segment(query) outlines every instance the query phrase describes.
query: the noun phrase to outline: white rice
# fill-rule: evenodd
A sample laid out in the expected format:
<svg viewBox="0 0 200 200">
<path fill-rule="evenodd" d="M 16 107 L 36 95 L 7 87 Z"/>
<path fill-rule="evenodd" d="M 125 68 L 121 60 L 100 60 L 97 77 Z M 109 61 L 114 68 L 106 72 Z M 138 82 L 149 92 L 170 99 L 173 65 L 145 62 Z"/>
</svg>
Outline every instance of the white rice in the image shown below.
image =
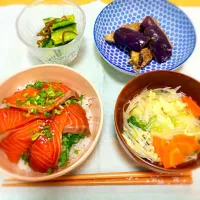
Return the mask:
<svg viewBox="0 0 200 200">
<path fill-rule="evenodd" d="M 29 173 L 33 171 L 29 166 L 27 162 L 27 164 L 24 163 L 24 160 L 20 159 L 17 165 L 19 168 L 19 169 L 24 170 Z"/>
</svg>

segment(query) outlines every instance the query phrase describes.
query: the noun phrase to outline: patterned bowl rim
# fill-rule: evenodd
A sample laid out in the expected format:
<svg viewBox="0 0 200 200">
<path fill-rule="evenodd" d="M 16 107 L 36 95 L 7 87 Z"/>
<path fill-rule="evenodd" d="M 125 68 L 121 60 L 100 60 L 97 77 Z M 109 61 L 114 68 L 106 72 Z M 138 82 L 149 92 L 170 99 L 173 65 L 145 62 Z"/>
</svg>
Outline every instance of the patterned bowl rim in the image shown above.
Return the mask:
<svg viewBox="0 0 200 200">
<path fill-rule="evenodd" d="M 112 5 L 110 4 L 115 4 L 115 1 L 113 1 L 102 9 L 98 15 L 95 21 L 93 29 L 93 34 L 95 45 L 98 51 L 104 60 L 114 68 L 121 72 L 126 74 L 128 75 L 135 76 L 140 75 L 146 73 L 146 72 L 141 73 L 135 72 L 130 72 L 125 69 L 123 69 L 115 65 L 115 64 L 108 60 L 108 58 L 104 55 L 103 54 L 98 46 L 98 42 L 97 42 L 95 30 L 96 28 L 97 21 L 101 16 L 101 15 L 104 11 L 106 9 L 110 6 Z M 164 0 L 166 4 L 170 4 L 178 10 L 188 19 L 191 24 L 192 28 L 194 32 L 194 43 L 193 47 L 191 51 L 188 55 L 185 60 L 182 61 L 179 65 L 175 66 L 170 69 L 166 69 L 166 71 L 173 71 L 179 68 L 190 58 L 194 51 L 196 47 L 196 32 L 193 24 L 189 17 L 183 10 L 171 3 L 166 0 Z M 153 70 L 151 71 L 155 71 L 157 70 Z M 160 70 L 162 69 L 157 69 Z"/>
</svg>

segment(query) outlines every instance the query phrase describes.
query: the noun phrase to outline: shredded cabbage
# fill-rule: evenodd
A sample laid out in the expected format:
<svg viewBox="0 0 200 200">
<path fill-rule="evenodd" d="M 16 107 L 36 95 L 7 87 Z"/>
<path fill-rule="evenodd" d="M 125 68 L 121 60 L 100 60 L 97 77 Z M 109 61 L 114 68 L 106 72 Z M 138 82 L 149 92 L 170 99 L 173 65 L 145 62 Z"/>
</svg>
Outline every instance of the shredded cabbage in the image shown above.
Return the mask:
<svg viewBox="0 0 200 200">
<path fill-rule="evenodd" d="M 174 89 L 170 88 L 162 88 L 150 90 L 145 90 L 128 102 L 128 108 L 124 111 L 123 116 L 124 123 L 123 128 L 123 136 L 127 142 L 128 145 L 141 157 L 146 158 L 154 162 L 160 162 L 160 158 L 158 156 L 155 152 L 152 143 L 153 136 L 158 136 L 165 139 L 172 139 L 172 137 L 176 135 L 183 134 L 190 136 L 200 137 L 200 120 L 194 117 L 191 112 L 188 111 L 187 106 L 181 99 L 183 94 L 177 92 L 180 87 Z"/>
</svg>

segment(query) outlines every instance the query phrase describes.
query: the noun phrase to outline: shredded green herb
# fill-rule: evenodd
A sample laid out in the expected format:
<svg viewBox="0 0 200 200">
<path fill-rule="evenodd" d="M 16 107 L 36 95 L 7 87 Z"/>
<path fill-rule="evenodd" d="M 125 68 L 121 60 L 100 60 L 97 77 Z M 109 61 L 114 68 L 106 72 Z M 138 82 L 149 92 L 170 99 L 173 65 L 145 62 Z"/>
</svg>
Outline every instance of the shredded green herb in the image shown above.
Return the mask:
<svg viewBox="0 0 200 200">
<path fill-rule="evenodd" d="M 44 116 L 47 117 L 51 115 L 52 114 L 48 112 L 44 112 Z"/>
<path fill-rule="evenodd" d="M 39 90 L 43 87 L 44 83 L 45 82 L 37 81 L 33 84 L 28 84 L 26 87 L 26 88 L 33 87 Z"/>
<path fill-rule="evenodd" d="M 52 172 L 52 168 L 50 168 L 47 170 L 47 174 L 49 174 L 49 176 Z"/>
<path fill-rule="evenodd" d="M 66 104 L 78 103 L 78 104 L 82 105 L 82 102 L 84 98 L 84 95 L 80 95 L 79 100 L 75 99 L 72 98 L 67 100 L 65 103 Z"/>
<path fill-rule="evenodd" d="M 72 145 L 77 144 L 80 140 L 84 138 L 86 136 L 83 134 L 63 134 L 62 137 L 62 141 L 63 149 L 60 155 L 59 160 L 59 165 L 60 167 L 64 167 L 67 163 L 69 160 L 70 151 L 72 147 Z"/>
<path fill-rule="evenodd" d="M 54 109 L 52 112 L 52 114 L 55 114 L 60 115 L 62 112 L 62 110 Z"/>
<path fill-rule="evenodd" d="M 38 133 L 36 133 L 32 136 L 31 140 L 32 138 L 32 141 L 34 141 L 38 139 L 38 137 L 42 134 Z"/>
<path fill-rule="evenodd" d="M 17 99 L 16 101 L 16 105 L 19 106 L 23 105 L 22 104 L 22 103 L 21 99 Z"/>
<path fill-rule="evenodd" d="M 77 156 L 79 152 L 79 150 L 77 149 L 75 149 L 74 152 Z"/>
<path fill-rule="evenodd" d="M 29 113 L 33 113 L 35 115 L 39 114 L 38 113 L 37 109 L 33 109 L 35 108 L 31 109 L 30 109 Z"/>
<path fill-rule="evenodd" d="M 25 165 L 28 164 L 28 155 L 27 154 L 23 154 L 22 153 L 21 158 L 24 162 Z"/>
<path fill-rule="evenodd" d="M 30 113 L 23 113 L 23 114 L 25 117 L 29 117 L 30 115 Z"/>
</svg>

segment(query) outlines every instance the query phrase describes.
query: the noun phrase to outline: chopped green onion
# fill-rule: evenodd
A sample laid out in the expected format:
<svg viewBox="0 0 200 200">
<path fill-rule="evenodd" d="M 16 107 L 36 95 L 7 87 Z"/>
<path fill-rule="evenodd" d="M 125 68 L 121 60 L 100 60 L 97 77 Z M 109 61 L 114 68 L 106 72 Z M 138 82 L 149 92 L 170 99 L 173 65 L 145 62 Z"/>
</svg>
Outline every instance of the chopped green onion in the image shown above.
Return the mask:
<svg viewBox="0 0 200 200">
<path fill-rule="evenodd" d="M 51 84 L 48 89 L 47 87 L 46 94 L 47 92 L 47 97 L 51 99 L 55 99 L 56 96 L 55 91 L 52 87 Z"/>
<path fill-rule="evenodd" d="M 16 105 L 19 106 L 23 105 L 22 104 L 22 103 L 21 99 L 17 99 L 16 101 Z"/>
<path fill-rule="evenodd" d="M 28 96 L 28 93 L 24 93 L 23 96 L 26 97 Z"/>
<path fill-rule="evenodd" d="M 8 109 L 10 109 L 10 105 L 7 104 L 6 107 Z"/>
<path fill-rule="evenodd" d="M 44 112 L 44 116 L 48 117 L 48 116 L 52 115 L 48 112 Z"/>
<path fill-rule="evenodd" d="M 52 172 L 52 168 L 50 168 L 47 170 L 47 174 L 49 174 L 49 176 Z"/>
<path fill-rule="evenodd" d="M 75 149 L 74 152 L 77 156 L 79 152 L 79 150 L 77 149 Z"/>
<path fill-rule="evenodd" d="M 38 133 L 36 133 L 32 136 L 31 140 L 32 138 L 32 141 L 34 141 L 38 139 L 38 137 L 42 134 Z"/>
<path fill-rule="evenodd" d="M 63 95 L 62 91 L 57 91 L 55 92 L 56 96 L 56 97 L 60 96 L 64 96 Z"/>
<path fill-rule="evenodd" d="M 39 114 L 38 113 L 37 109 L 32 109 L 31 108 L 30 113 L 33 113 L 35 115 Z"/>
<path fill-rule="evenodd" d="M 53 99 L 49 99 L 51 100 L 46 100 L 46 102 L 49 106 L 50 105 L 54 104 L 55 100 Z"/>
<path fill-rule="evenodd" d="M 44 126 L 44 129 L 50 129 L 50 126 Z"/>
<path fill-rule="evenodd" d="M 25 166 L 28 162 L 28 155 L 27 154 L 23 154 L 22 153 L 21 158 L 24 162 Z"/>
<path fill-rule="evenodd" d="M 64 107 L 61 105 L 59 105 L 59 108 L 62 110 L 64 110 Z"/>
<path fill-rule="evenodd" d="M 44 130 L 44 132 L 45 136 L 49 138 L 50 139 L 51 139 L 53 135 L 52 134 L 52 133 L 47 130 Z"/>
<path fill-rule="evenodd" d="M 40 89 L 43 87 L 44 83 L 44 82 L 37 81 L 33 84 L 28 84 L 26 87 L 26 88 L 33 87 L 39 90 Z"/>
<path fill-rule="evenodd" d="M 84 99 L 84 95 L 80 95 L 80 100 L 82 101 Z"/>
<path fill-rule="evenodd" d="M 59 115 L 63 112 L 60 110 L 54 109 L 52 112 L 52 114 L 56 114 Z"/>
<path fill-rule="evenodd" d="M 24 104 L 28 106 L 30 106 L 30 101 L 26 101 Z"/>
<path fill-rule="evenodd" d="M 23 113 L 23 114 L 25 117 L 29 117 L 30 115 L 30 113 Z"/>
</svg>

